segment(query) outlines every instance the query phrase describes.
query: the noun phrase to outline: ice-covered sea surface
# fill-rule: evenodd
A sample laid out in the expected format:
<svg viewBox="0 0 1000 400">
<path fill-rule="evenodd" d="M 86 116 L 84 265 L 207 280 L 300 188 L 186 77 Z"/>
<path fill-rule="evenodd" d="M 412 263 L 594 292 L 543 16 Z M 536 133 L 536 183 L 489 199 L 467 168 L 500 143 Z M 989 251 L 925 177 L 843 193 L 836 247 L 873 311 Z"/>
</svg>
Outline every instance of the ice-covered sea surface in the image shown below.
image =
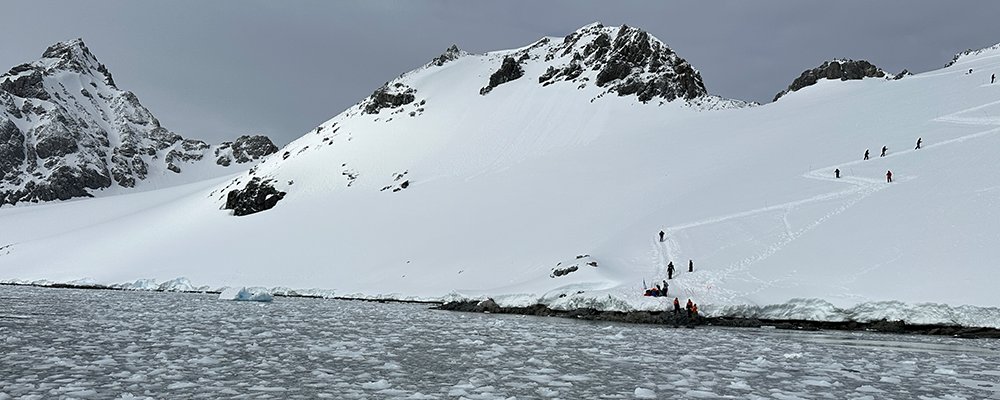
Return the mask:
<svg viewBox="0 0 1000 400">
<path fill-rule="evenodd" d="M 1000 343 L 993 341 L 842 332 L 795 333 L 763 329 L 682 329 L 506 315 L 489 315 L 433 311 L 422 305 L 363 303 L 331 300 L 278 298 L 270 303 L 220 301 L 213 295 L 27 288 L 0 286 L 0 398 L 284 398 L 405 399 L 609 398 L 874 399 L 1000 399 Z"/>
</svg>

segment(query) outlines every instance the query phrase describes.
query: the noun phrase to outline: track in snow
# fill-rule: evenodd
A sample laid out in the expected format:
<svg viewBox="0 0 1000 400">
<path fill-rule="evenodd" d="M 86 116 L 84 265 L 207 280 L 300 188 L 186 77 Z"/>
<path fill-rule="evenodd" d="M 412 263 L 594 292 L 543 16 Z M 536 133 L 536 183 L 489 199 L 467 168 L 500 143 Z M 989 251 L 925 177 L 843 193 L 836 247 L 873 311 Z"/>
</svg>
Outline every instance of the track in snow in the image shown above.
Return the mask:
<svg viewBox="0 0 1000 400">
<path fill-rule="evenodd" d="M 849 189 L 810 197 L 803 199 L 665 227 L 666 241 L 662 243 L 654 239 L 652 252 L 655 256 L 657 277 L 655 282 L 666 277 L 666 265 L 671 261 L 677 261 L 682 264 L 680 256 L 680 244 L 677 239 L 679 233 L 693 228 L 735 220 L 783 210 L 781 221 L 784 225 L 784 233 L 778 241 L 717 271 L 700 271 L 696 274 L 687 273 L 685 265 L 675 265 L 675 278 L 686 275 L 690 275 L 673 286 L 674 293 L 682 292 L 689 296 L 731 303 L 739 298 L 749 296 L 781 283 L 785 279 L 765 280 L 755 277 L 752 273 L 753 266 L 777 253 L 794 241 L 872 195 L 891 186 L 881 180 L 854 176 L 838 178 L 828 177 L 831 170 L 838 168 L 844 170 L 852 166 L 862 164 L 872 160 L 856 160 L 810 170 L 801 176 L 805 178 L 839 183 L 850 185 Z M 789 214 L 807 205 L 838 199 L 845 199 L 842 204 L 798 230 L 794 229 L 788 219 Z M 968 117 L 967 115 L 992 106 L 1000 106 L 1000 101 L 995 101 L 942 116 L 931 120 L 937 122 L 967 125 L 993 126 L 1000 125 L 1000 118 L 984 117 Z M 753 292 L 740 293 L 721 288 L 719 284 L 737 274 L 744 274 L 759 285 Z M 921 151 L 962 142 L 1000 132 L 998 127 L 922 146 Z M 915 153 L 916 148 L 894 152 L 880 158 L 902 157 Z M 896 178 L 893 183 L 905 183 L 917 177 Z"/>
</svg>

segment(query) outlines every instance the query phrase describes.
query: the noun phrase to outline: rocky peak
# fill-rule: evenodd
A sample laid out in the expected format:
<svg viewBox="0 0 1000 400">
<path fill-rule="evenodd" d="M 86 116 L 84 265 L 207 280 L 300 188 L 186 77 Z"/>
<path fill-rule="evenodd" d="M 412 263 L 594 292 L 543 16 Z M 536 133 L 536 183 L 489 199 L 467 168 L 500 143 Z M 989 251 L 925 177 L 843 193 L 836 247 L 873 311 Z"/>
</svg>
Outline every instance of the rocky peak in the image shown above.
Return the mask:
<svg viewBox="0 0 1000 400">
<path fill-rule="evenodd" d="M 150 111 L 143 106 L 135 94 L 117 88 L 107 70 L 80 39 L 56 43 L 46 49 L 40 60 L 19 65 L 0 77 L 0 205 L 31 201 L 63 200 L 90 196 L 96 191 L 111 187 L 132 188 L 151 177 L 178 174 L 189 164 L 199 162 L 212 152 L 211 146 L 199 140 L 187 139 L 163 127 Z M 225 151 L 238 163 L 255 160 L 264 152 L 278 150 L 265 138 L 245 137 L 227 145 Z M 183 179 L 171 178 L 170 182 L 183 182 Z"/>
<path fill-rule="evenodd" d="M 104 77 L 108 85 L 114 86 L 114 81 L 106 67 L 97 60 L 96 56 L 94 56 L 81 38 L 77 38 L 69 41 L 61 42 L 49 46 L 42 55 L 43 59 L 46 59 L 54 61 L 48 67 L 53 70 L 59 69 L 68 70 L 80 73 L 98 73 Z"/>
<path fill-rule="evenodd" d="M 777 101 L 781 97 L 788 93 L 816 84 L 821 79 L 857 80 L 869 77 L 891 79 L 895 77 L 865 60 L 858 60 L 843 59 L 827 61 L 818 67 L 804 71 L 798 78 L 796 78 L 788 88 L 776 94 L 773 101 Z"/>
<path fill-rule="evenodd" d="M 428 65 L 437 66 L 441 66 L 448 62 L 453 61 L 463 56 L 469 54 L 459 49 L 457 45 L 453 44 L 440 55 L 432 60 Z"/>
<path fill-rule="evenodd" d="M 544 61 L 553 63 L 539 79 L 540 84 L 547 85 L 560 81 L 582 82 L 590 79 L 584 71 L 598 71 L 593 83 L 621 96 L 634 95 L 644 102 L 657 98 L 670 101 L 678 98 L 688 100 L 707 95 L 701 76 L 690 64 L 662 42 L 644 30 L 624 25 L 620 27 L 606 27 L 598 22 L 586 26 L 565 37 L 562 42 L 549 47 Z"/>
</svg>

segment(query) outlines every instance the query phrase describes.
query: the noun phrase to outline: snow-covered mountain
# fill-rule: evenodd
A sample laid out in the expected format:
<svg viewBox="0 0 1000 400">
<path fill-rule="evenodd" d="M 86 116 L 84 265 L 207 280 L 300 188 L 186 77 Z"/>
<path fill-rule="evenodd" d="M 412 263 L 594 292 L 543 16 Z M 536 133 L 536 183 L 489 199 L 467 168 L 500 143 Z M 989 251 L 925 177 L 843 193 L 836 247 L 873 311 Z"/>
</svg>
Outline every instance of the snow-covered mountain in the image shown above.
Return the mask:
<svg viewBox="0 0 1000 400">
<path fill-rule="evenodd" d="M 698 72 L 656 39 L 634 28 L 594 25 L 562 38 L 545 38 L 526 47 L 477 55 L 452 48 L 427 64 L 392 80 L 365 99 L 281 149 L 241 176 L 160 190 L 60 204 L 0 209 L 0 224 L 22 228 L 0 232 L 0 278 L 118 283 L 144 278 L 160 281 L 183 276 L 198 285 L 319 287 L 347 296 L 413 298 L 493 297 L 501 305 L 547 304 L 553 308 L 664 309 L 667 300 L 642 296 L 643 285 L 665 280 L 668 262 L 678 267 L 669 294 L 695 300 L 706 313 L 821 319 L 903 318 L 909 321 L 1000 326 L 1000 298 L 995 296 L 996 260 L 1000 259 L 1000 158 L 1000 86 L 990 85 L 990 71 L 1000 70 L 1000 49 L 960 57 L 953 66 L 900 79 L 820 80 L 767 105 L 753 107 L 706 94 Z"/>
<path fill-rule="evenodd" d="M 37 61 L 16 66 L 0 77 L 0 205 L 91 196 L 99 192 L 118 193 L 122 189 L 162 187 L 236 172 L 222 167 L 253 161 L 278 149 L 265 136 L 242 136 L 234 141 L 213 146 L 201 140 L 187 139 L 162 127 L 157 119 L 142 105 L 133 93 L 119 89 L 107 68 L 97 60 L 80 38 L 50 46 Z"/>
</svg>

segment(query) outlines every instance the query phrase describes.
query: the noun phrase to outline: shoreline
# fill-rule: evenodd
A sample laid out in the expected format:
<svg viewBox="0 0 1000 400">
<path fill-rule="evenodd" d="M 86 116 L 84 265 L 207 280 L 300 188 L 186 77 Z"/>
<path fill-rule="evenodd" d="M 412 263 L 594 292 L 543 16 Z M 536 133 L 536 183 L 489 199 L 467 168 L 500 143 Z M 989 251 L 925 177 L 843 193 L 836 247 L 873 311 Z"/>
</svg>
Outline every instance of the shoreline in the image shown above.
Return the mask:
<svg viewBox="0 0 1000 400">
<path fill-rule="evenodd" d="M 675 328 L 693 328 L 701 326 L 748 328 L 770 328 L 782 330 L 811 331 L 829 330 L 878 332 L 882 333 L 942 336 L 970 339 L 1000 339 L 1000 329 L 996 328 L 933 324 L 911 324 L 904 321 L 881 320 L 868 322 L 848 321 L 826 321 L 783 319 L 766 319 L 735 317 L 710 317 L 698 316 L 688 317 L 685 311 L 675 315 L 672 311 L 602 311 L 591 308 L 564 310 L 553 309 L 543 304 L 520 307 L 500 307 L 492 299 L 453 301 L 449 302 L 421 300 L 384 299 L 337 296 L 329 297 L 305 294 L 271 294 L 275 297 L 322 299 L 384 303 L 424 304 L 433 306 L 429 309 L 460 312 L 508 314 L 581 319 L 585 320 L 668 326 Z M 137 292 L 219 294 L 219 291 L 184 291 L 128 289 L 102 285 L 80 285 L 57 283 L 51 285 L 0 283 L 4 286 Z"/>
<path fill-rule="evenodd" d="M 903 321 L 893 321 L 883 320 L 867 322 L 846 321 L 779 320 L 736 317 L 718 317 L 688 316 L 684 310 L 677 314 L 670 311 L 601 311 L 590 308 L 567 310 L 556 310 L 542 304 L 524 307 L 500 307 L 491 298 L 483 301 L 471 300 L 445 303 L 432 309 L 451 311 L 481 313 L 511 314 L 582 319 L 586 320 L 658 325 L 666 325 L 675 328 L 694 328 L 700 326 L 735 327 L 740 328 L 771 328 L 784 330 L 811 331 L 829 330 L 878 332 L 882 333 L 945 336 L 968 339 L 1000 339 L 1000 329 L 981 327 L 968 327 L 956 325 L 921 324 L 910 324 Z"/>
</svg>

